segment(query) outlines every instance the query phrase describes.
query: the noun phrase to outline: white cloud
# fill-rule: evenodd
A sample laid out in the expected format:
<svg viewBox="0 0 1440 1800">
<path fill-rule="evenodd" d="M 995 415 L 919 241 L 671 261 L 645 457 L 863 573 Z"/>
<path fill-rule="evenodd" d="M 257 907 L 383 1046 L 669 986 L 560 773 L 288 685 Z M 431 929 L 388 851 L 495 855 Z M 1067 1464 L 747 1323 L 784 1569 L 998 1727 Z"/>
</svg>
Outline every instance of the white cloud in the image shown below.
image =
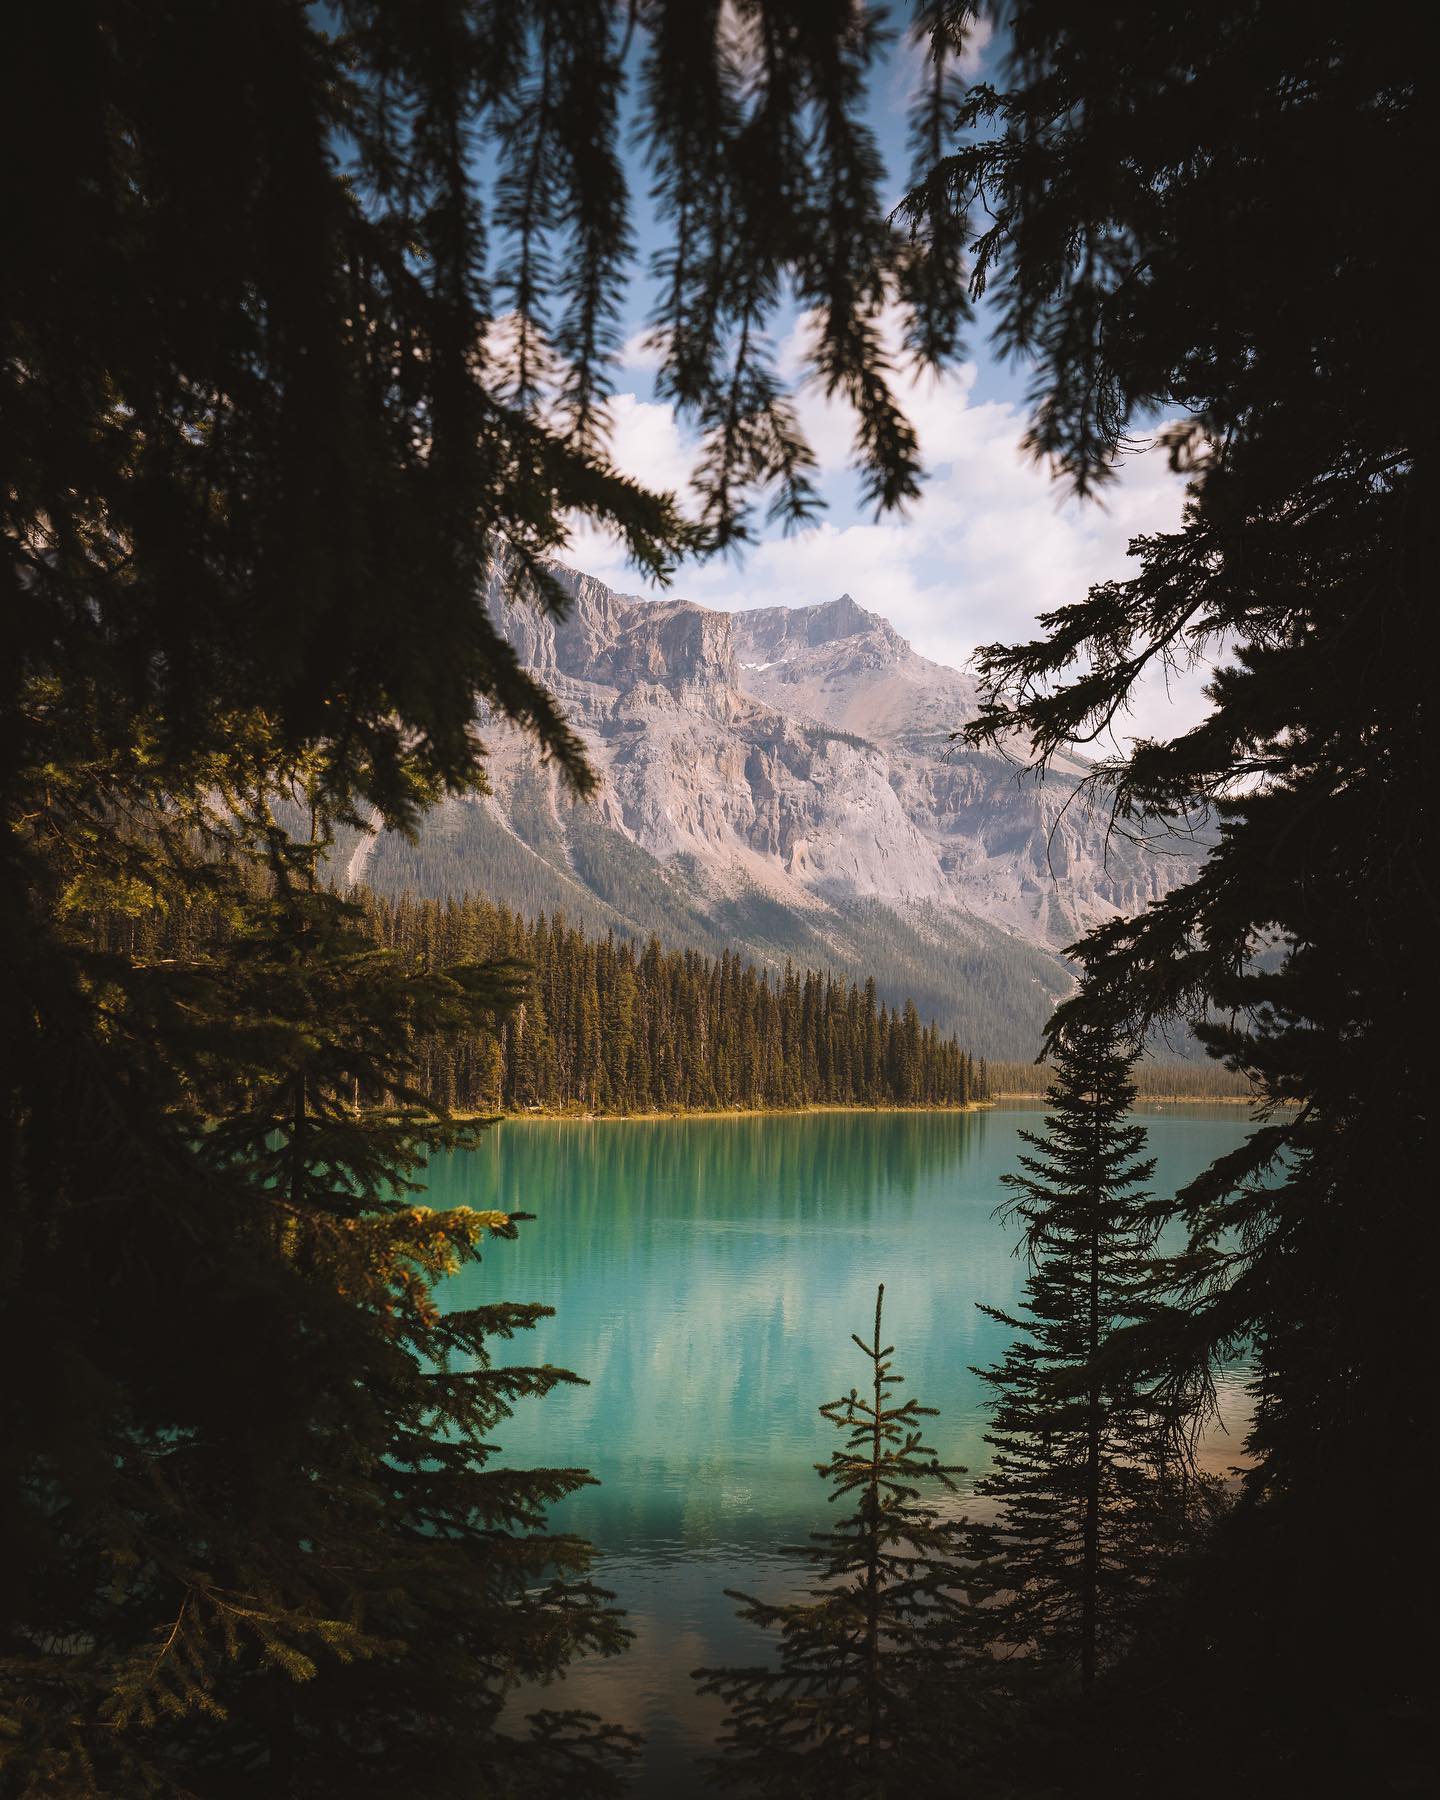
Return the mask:
<svg viewBox="0 0 1440 1800">
<path fill-rule="evenodd" d="M 662 360 L 662 349 L 651 328 L 647 327 L 630 334 L 618 352 L 618 365 L 623 369 L 644 373 L 654 372 L 660 368 Z"/>
<path fill-rule="evenodd" d="M 934 74 L 926 39 L 914 39 L 907 28 L 886 60 L 888 65 L 882 93 L 886 112 L 894 119 L 908 119 L 931 86 Z M 994 23 L 988 18 L 970 21 L 962 54 L 951 64 L 949 72 L 968 86 L 984 76 L 988 53 L 994 40 Z M 890 206 L 897 204 L 910 187 L 910 153 L 903 137 L 897 139 L 890 156 Z"/>
<path fill-rule="evenodd" d="M 670 403 L 641 400 L 633 392 L 617 395 L 611 405 L 611 457 L 617 469 L 660 491 L 677 492 L 687 489 L 693 462 L 693 443 L 680 427 Z"/>
<path fill-rule="evenodd" d="M 634 392 L 615 395 L 611 402 L 610 460 L 618 471 L 657 491 L 677 493 L 683 501 L 689 493 L 689 478 L 694 462 L 694 439 L 682 430 L 669 403 L 641 400 Z M 575 521 L 564 557 L 574 566 L 625 591 L 636 586 L 636 573 L 627 563 L 623 546 L 615 536 L 581 521 Z"/>
<path fill-rule="evenodd" d="M 907 110 L 931 80 L 927 41 L 914 39 L 907 29 L 890 57 L 891 71 L 888 95 L 891 106 L 898 110 Z M 965 82 L 974 82 L 981 73 L 994 33 L 994 21 L 988 17 L 971 21 L 967 29 L 964 50 L 952 67 Z"/>
<path fill-rule="evenodd" d="M 980 74 L 985 58 L 985 54 L 992 40 L 994 32 L 994 20 L 988 17 L 972 21 L 963 54 L 959 61 L 959 72 L 966 80 L 973 80 Z"/>
</svg>

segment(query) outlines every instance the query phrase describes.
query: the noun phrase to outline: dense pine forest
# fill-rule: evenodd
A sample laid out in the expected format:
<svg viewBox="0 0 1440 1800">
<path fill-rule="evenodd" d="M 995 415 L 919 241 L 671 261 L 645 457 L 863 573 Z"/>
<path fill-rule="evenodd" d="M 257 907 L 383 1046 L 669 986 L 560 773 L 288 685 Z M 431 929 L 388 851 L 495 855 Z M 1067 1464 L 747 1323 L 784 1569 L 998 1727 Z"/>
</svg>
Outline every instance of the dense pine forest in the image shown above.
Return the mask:
<svg viewBox="0 0 1440 1800">
<path fill-rule="evenodd" d="M 387 831 L 371 843 L 364 864 L 364 884 L 388 898 L 442 899 L 472 891 L 481 870 L 485 896 L 527 917 L 561 914 L 591 935 L 657 936 L 666 949 L 695 949 L 718 959 L 727 947 L 778 975 L 788 957 L 799 967 L 825 967 L 861 983 L 873 975 L 879 999 L 895 1007 L 911 997 L 923 1017 L 988 1054 L 1024 1057 L 1039 1042 L 1056 987 L 1056 965 L 1039 948 L 976 919 L 964 937 L 956 939 L 954 918 L 918 902 L 906 917 L 868 898 L 833 896 L 823 931 L 814 919 L 757 891 L 736 898 L 723 926 L 696 897 L 705 880 L 699 865 L 682 856 L 662 868 L 648 853 L 605 830 L 591 808 L 579 803 L 568 809 L 564 838 L 557 834 L 548 811 L 552 801 L 537 779 L 518 783 L 507 801 L 513 832 L 483 805 L 454 809 L 443 831 L 426 831 L 418 842 Z M 361 836 L 341 827 L 326 871 L 341 881 Z"/>
<path fill-rule="evenodd" d="M 345 904 L 360 934 L 419 976 L 464 969 L 481 973 L 498 1002 L 461 1034 L 413 1032 L 413 1086 L 438 1108 L 453 1113 L 574 1111 L 606 1114 L 802 1108 L 815 1105 L 899 1107 L 962 1106 L 990 1098 L 989 1067 L 932 1023 L 922 1024 L 914 1001 L 892 1008 L 878 1001 L 874 979 L 856 985 L 829 973 L 787 967 L 776 977 L 727 950 L 717 957 L 583 932 L 560 914 L 531 918 L 475 895 L 444 901 L 403 896 L 392 901 L 362 888 Z M 182 913 L 113 911 L 96 921 L 99 947 L 145 961 L 197 965 L 224 955 L 232 924 L 221 910 L 200 905 Z M 353 1098 L 378 1104 L 393 1097 L 360 1084 Z"/>
<path fill-rule="evenodd" d="M 653 1111 L 793 1108 L 814 1104 L 896 1106 L 965 1105 L 988 1095 L 986 1065 L 920 1018 L 913 1000 L 893 1009 L 877 1002 L 874 979 L 861 986 L 831 975 L 790 966 L 776 979 L 731 953 L 666 952 L 653 936 L 647 944 L 588 935 L 558 916 L 531 919 L 475 896 L 445 902 L 365 895 L 359 902 L 376 940 L 433 968 L 474 962 L 511 964 L 521 995 L 518 1005 L 489 1031 L 421 1046 L 421 1084 L 439 1106 L 460 1111 L 576 1109 L 620 1114 Z"/>
</svg>

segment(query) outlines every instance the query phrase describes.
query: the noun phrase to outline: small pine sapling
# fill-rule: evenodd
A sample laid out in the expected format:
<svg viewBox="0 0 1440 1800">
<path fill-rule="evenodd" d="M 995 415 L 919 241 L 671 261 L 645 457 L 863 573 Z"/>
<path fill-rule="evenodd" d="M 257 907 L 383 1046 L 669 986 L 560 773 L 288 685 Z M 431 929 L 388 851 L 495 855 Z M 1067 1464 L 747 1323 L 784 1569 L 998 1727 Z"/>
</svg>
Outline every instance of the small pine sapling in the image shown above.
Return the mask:
<svg viewBox="0 0 1440 1800">
<path fill-rule="evenodd" d="M 727 1589 L 742 1605 L 739 1617 L 781 1635 L 778 1666 L 696 1670 L 701 1692 L 722 1697 L 728 1710 L 715 1771 L 720 1783 L 767 1795 L 825 1794 L 829 1800 L 882 1800 L 948 1790 L 953 1781 L 957 1717 L 970 1632 L 965 1570 L 956 1556 L 962 1525 L 920 1499 L 922 1482 L 952 1494 L 959 1466 L 941 1464 L 923 1438 L 922 1420 L 937 1410 L 892 1395 L 904 1378 L 893 1372 L 893 1347 L 882 1342 L 883 1284 L 877 1293 L 873 1340 L 853 1339 L 871 1366 L 868 1394 L 855 1389 L 819 1409 L 846 1439 L 816 1471 L 831 1489 L 829 1500 L 854 1499 L 850 1516 L 787 1552 L 805 1563 L 814 1578 L 806 1599 L 776 1605 Z"/>
</svg>

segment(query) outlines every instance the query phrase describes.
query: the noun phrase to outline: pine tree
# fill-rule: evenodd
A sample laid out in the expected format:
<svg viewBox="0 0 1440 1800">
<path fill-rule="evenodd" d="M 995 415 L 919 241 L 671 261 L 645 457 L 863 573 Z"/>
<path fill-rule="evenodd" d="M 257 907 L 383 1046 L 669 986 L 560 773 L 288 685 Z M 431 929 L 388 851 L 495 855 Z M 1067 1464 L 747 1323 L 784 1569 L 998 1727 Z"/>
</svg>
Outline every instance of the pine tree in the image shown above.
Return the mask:
<svg viewBox="0 0 1440 1800">
<path fill-rule="evenodd" d="M 1142 1156 L 1146 1129 L 1129 1118 L 1135 1095 L 1127 1058 L 1111 1030 L 1076 1029 L 1059 1043 L 1044 1133 L 1019 1133 L 1031 1150 L 1003 1180 L 1015 1195 L 1002 1210 L 1019 1221 L 1030 1272 L 1018 1316 L 983 1305 L 981 1311 L 1018 1334 L 997 1366 L 981 1372 L 993 1395 L 989 1433 L 994 1468 L 976 1486 L 1001 1506 L 997 1524 L 975 1536 L 989 1560 L 981 1583 L 992 1601 L 979 1614 L 992 1641 L 1021 1663 L 1049 1676 L 1074 1674 L 1088 1692 L 1103 1661 L 1114 1656 L 1176 1530 L 1176 1513 L 1194 1496 L 1155 1404 L 1115 1354 L 1117 1335 L 1147 1315 L 1155 1274 L 1153 1212 L 1141 1187 L 1155 1167 Z"/>
<path fill-rule="evenodd" d="M 7 1694 L 25 1699 L 4 1754 L 8 1792 L 41 1793 L 41 1776 L 70 1793 L 233 1794 L 239 1781 L 277 1795 L 394 1793 L 397 1767 L 417 1793 L 470 1794 L 480 1770 L 491 1792 L 612 1793 L 627 1739 L 582 1715 L 551 1710 L 501 1724 L 501 1709 L 515 1683 L 557 1673 L 578 1652 L 617 1650 L 626 1636 L 606 1594 L 587 1580 L 588 1544 L 545 1530 L 545 1510 L 589 1478 L 578 1469 L 492 1470 L 493 1435 L 514 1409 L 575 1378 L 554 1367 L 495 1366 L 495 1350 L 548 1310 L 495 1300 L 463 1312 L 442 1312 L 433 1290 L 493 1239 L 514 1237 L 520 1216 L 418 1206 L 416 1173 L 433 1150 L 472 1147 L 481 1128 L 447 1119 L 415 1085 L 416 1041 L 452 1042 L 514 999 L 511 967 L 426 967 L 415 952 L 377 946 L 359 907 L 318 886 L 315 864 L 324 839 L 293 843 L 261 802 L 247 824 L 256 854 L 234 865 L 206 926 L 189 912 L 190 958 L 161 958 L 162 985 L 183 1014 L 164 1040 L 177 1092 L 196 1113 L 171 1149 L 230 1230 L 230 1256 L 161 1262 L 155 1278 L 171 1287 L 144 1348 L 149 1374 L 112 1423 L 115 1465 L 102 1509 L 40 1507 L 26 1527 L 46 1569 L 15 1589 L 21 1653 L 6 1658 Z M 55 1644 L 55 1570 L 67 1569 L 67 1602 L 90 1621 L 84 1654 Z"/>
<path fill-rule="evenodd" d="M 226 1676 L 227 1719 L 208 1730 L 187 1725 L 187 1755 L 222 1764 L 260 1760 L 268 1790 L 282 1796 L 342 1784 L 349 1793 L 390 1792 L 397 1765 L 417 1791 L 437 1795 L 469 1789 L 478 1767 L 502 1790 L 609 1793 L 617 1783 L 608 1766 L 627 1739 L 578 1713 L 539 1712 L 528 1732 L 498 1722 L 514 1683 L 558 1673 L 580 1651 L 616 1651 L 626 1638 L 606 1593 L 588 1582 L 589 1545 L 545 1530 L 546 1509 L 590 1479 L 581 1469 L 491 1470 L 494 1434 L 515 1407 L 576 1378 L 555 1367 L 495 1366 L 493 1351 L 550 1309 L 495 1301 L 459 1312 L 436 1307 L 435 1283 L 479 1255 L 485 1236 L 514 1237 L 521 1215 L 432 1212 L 414 1201 L 424 1160 L 436 1150 L 473 1148 L 484 1126 L 450 1121 L 413 1084 L 416 1039 L 453 1041 L 515 998 L 509 966 L 438 965 L 438 933 L 420 933 L 420 956 L 377 948 L 358 927 L 357 908 L 317 885 L 320 840 L 294 844 L 269 823 L 263 844 L 269 891 L 247 905 L 224 966 L 229 1015 L 244 1026 L 249 1057 L 239 1093 L 206 1137 L 205 1157 L 222 1175 L 274 1196 L 285 1260 L 330 1303 L 294 1341 L 334 1409 L 305 1417 L 297 1450 L 309 1472 L 314 1503 L 296 1548 L 265 1584 L 280 1592 L 300 1579 L 309 1602 L 298 1623 L 318 1633 L 337 1665 L 318 1683 L 315 1660 L 290 1650 L 280 1630 L 265 1642 L 275 1673 L 246 1682 L 243 1665 Z M 242 1557 L 251 1534 L 268 1550 L 298 1528 L 284 1483 L 274 1524 L 252 1508 L 232 1553 Z M 152 1667 L 144 1676 L 152 1709 L 165 1684 Z M 370 1104 L 357 1111 L 348 1102 L 356 1087 Z"/>
<path fill-rule="evenodd" d="M 1132 571 L 1048 612 L 1032 640 L 981 652 L 986 704 L 968 739 L 1031 742 L 1039 759 L 1104 737 L 1151 674 L 1213 661 L 1210 715 L 1166 739 L 1141 736 L 1096 771 L 1123 831 L 1165 833 L 1213 813 L 1220 841 L 1199 874 L 1138 915 L 1099 927 L 1073 951 L 1085 978 L 1056 1026 L 1122 1015 L 1134 1037 L 1185 1018 L 1213 1053 L 1277 1106 L 1246 1147 L 1192 1184 L 1173 1209 L 1192 1237 L 1146 1357 L 1180 1406 L 1206 1411 L 1214 1362 L 1249 1342 L 1258 1373 L 1248 1498 L 1223 1537 L 1206 1626 L 1175 1631 L 1174 1710 L 1155 1734 L 1153 1771 L 1197 1760 L 1218 1709 L 1276 1787 L 1404 1785 L 1419 1753 L 1397 1719 L 1422 1717 L 1435 1582 L 1418 1579 L 1405 1533 L 1374 1533 L 1363 1582 L 1317 1583 L 1309 1573 L 1332 1553 L 1336 1445 L 1384 1445 L 1371 1474 L 1376 1517 L 1420 1517 L 1435 1492 L 1434 1437 L 1426 1428 L 1433 1258 L 1422 1246 L 1435 1158 L 1428 1127 L 1430 932 L 1423 903 L 1429 819 L 1415 803 L 1415 773 L 1430 755 L 1428 658 L 1437 531 L 1425 473 L 1433 410 L 1411 366 L 1431 330 L 1429 287 L 1413 278 L 1418 201 L 1403 172 L 1432 166 L 1433 117 L 1413 72 L 1428 50 L 1424 8 L 1389 8 L 1383 32 L 1340 4 L 1093 7 L 1073 0 L 1015 0 L 996 82 L 975 85 L 956 114 L 961 136 L 926 171 L 907 208 L 920 233 L 969 231 L 1002 348 L 1032 360 L 1030 447 L 1082 493 L 1112 479 L 1136 429 L 1155 419 L 1190 490 L 1180 525 L 1136 541 Z M 932 9 L 937 32 L 981 9 Z M 1177 1731 L 1197 1754 L 1174 1756 Z"/>
<path fill-rule="evenodd" d="M 934 1482 L 949 1493 L 960 1467 L 940 1464 L 923 1439 L 923 1418 L 936 1416 L 936 1409 L 894 1397 L 893 1347 L 882 1342 L 883 1284 L 877 1293 L 873 1340 L 852 1339 L 870 1364 L 868 1385 L 820 1407 L 821 1415 L 845 1435 L 845 1446 L 816 1468 L 833 1502 L 854 1497 L 855 1511 L 805 1545 L 788 1549 L 815 1577 L 807 1600 L 774 1605 L 735 1591 L 743 1619 L 780 1634 L 779 1667 L 696 1670 L 701 1692 L 719 1695 L 729 1708 L 716 1775 L 724 1784 L 763 1794 L 876 1800 L 953 1792 L 969 1618 L 956 1523 L 920 1498 L 920 1483 Z"/>
</svg>

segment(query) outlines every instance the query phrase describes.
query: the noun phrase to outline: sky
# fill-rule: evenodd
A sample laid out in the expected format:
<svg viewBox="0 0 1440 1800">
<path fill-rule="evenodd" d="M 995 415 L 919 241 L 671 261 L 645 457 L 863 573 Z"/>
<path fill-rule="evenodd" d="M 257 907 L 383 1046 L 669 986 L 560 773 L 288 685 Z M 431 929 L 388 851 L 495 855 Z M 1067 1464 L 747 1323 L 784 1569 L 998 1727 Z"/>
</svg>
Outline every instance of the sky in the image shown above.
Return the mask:
<svg viewBox="0 0 1440 1800">
<path fill-rule="evenodd" d="M 724 609 L 821 603 L 843 593 L 889 620 L 921 654 L 962 669 L 978 645 L 1037 636 L 1036 615 L 1082 596 L 1093 583 L 1134 573 L 1126 547 L 1137 534 L 1171 529 L 1179 523 L 1184 489 L 1159 450 L 1142 449 L 1129 456 L 1102 501 L 1075 502 L 1021 451 L 1027 371 L 999 360 L 989 348 L 983 312 L 969 334 L 968 360 L 939 380 L 900 374 L 896 389 L 917 432 L 928 476 L 922 496 L 905 514 L 877 518 L 860 503 L 849 465 L 851 432 L 846 409 L 803 387 L 796 396 L 800 416 L 820 463 L 820 487 L 829 505 L 816 527 L 788 536 L 774 526 L 742 558 L 682 566 L 667 594 Z M 653 393 L 654 356 L 645 343 L 646 285 L 635 282 L 613 402 L 612 459 L 626 474 L 684 495 L 695 439 Z M 906 105 L 920 70 L 919 52 L 902 43 L 887 58 L 873 84 L 869 114 L 892 174 L 893 200 L 904 191 Z M 1114 727 L 1118 747 L 1134 736 L 1171 736 L 1203 716 L 1203 670 L 1166 683 L 1158 677 L 1142 690 L 1130 714 Z M 624 593 L 650 593 L 615 543 L 592 531 L 576 531 L 566 559 Z M 776 332 L 782 371 L 799 372 L 805 322 L 791 315 Z M 973 43 L 971 72 L 992 73 L 998 46 L 982 38 Z M 642 253 L 654 247 L 654 224 L 638 219 Z M 634 190 L 644 193 L 644 173 L 636 168 Z"/>
</svg>

